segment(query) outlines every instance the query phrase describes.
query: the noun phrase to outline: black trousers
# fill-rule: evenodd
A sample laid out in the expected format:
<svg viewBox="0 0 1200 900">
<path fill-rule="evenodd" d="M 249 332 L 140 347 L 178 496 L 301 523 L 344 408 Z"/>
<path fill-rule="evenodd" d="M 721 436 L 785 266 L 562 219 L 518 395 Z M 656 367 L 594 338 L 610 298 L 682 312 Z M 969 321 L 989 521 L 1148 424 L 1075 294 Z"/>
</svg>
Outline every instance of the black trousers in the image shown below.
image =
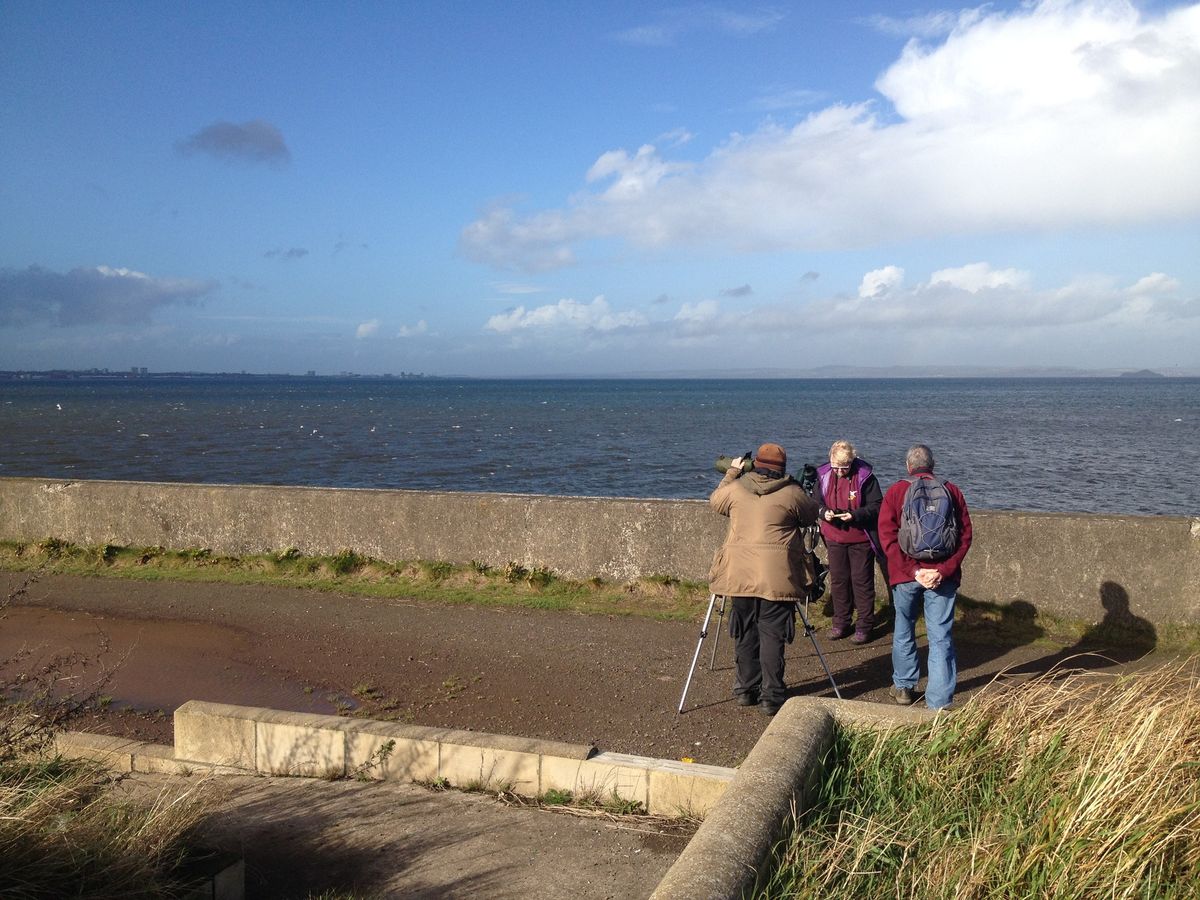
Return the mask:
<svg viewBox="0 0 1200 900">
<path fill-rule="evenodd" d="M 852 623 L 852 613 L 857 612 L 856 628 L 861 631 L 869 631 L 875 626 L 875 607 L 874 554 L 869 542 L 853 543 L 842 543 L 827 541 L 829 585 L 833 609 L 832 626 L 842 631 Z"/>
<path fill-rule="evenodd" d="M 777 706 L 782 704 L 786 698 L 784 646 L 794 640 L 796 602 L 773 601 L 755 597 L 731 597 L 730 634 L 735 643 L 736 673 L 734 687 L 734 695 L 757 694 L 761 701 Z"/>
</svg>

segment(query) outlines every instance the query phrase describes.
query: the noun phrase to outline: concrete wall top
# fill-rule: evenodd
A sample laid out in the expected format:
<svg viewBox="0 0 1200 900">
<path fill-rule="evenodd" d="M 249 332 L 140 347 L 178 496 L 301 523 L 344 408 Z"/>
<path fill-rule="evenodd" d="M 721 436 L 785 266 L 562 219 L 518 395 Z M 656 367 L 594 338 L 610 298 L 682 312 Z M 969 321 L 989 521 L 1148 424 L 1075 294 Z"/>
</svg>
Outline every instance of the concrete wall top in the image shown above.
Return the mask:
<svg viewBox="0 0 1200 900">
<path fill-rule="evenodd" d="M 704 501 L 302 487 L 0 478 L 0 540 L 31 541 L 51 536 L 83 545 L 112 544 L 207 549 L 227 555 L 296 549 L 307 554 L 328 555 L 347 549 L 385 560 L 417 559 L 543 566 L 566 577 L 630 581 L 646 575 L 668 575 L 702 582 L 726 530 L 726 520 L 712 512 Z M 1051 614 L 1091 621 L 1135 616 L 1156 623 L 1200 623 L 1200 518 L 971 510 L 976 539 L 964 566 L 963 594 L 975 600 L 1007 604 L 1020 600 Z"/>
</svg>

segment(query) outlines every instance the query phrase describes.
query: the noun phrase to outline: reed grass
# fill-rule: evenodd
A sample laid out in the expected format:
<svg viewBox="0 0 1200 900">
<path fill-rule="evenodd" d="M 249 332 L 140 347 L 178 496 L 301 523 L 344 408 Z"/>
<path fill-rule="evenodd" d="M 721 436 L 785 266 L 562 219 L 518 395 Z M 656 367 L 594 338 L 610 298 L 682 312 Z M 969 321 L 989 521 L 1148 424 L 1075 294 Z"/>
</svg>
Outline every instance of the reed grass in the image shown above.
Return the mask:
<svg viewBox="0 0 1200 900">
<path fill-rule="evenodd" d="M 196 885 L 189 869 L 196 833 L 214 804 L 204 779 L 196 779 L 183 790 L 165 789 L 153 798 L 135 802 L 117 790 L 116 781 L 95 761 L 66 759 L 53 753 L 53 740 L 105 686 L 109 673 L 102 665 L 100 675 L 73 694 L 57 690 L 68 668 L 100 663 L 75 652 L 34 663 L 28 650 L 0 659 L 0 896 L 9 900 L 68 897 L 95 898 L 182 896 Z M 0 628 L 9 605 L 24 598 L 32 577 L 0 600 Z"/>
<path fill-rule="evenodd" d="M 182 793 L 162 793 L 148 803 L 135 803 L 117 796 L 110 776 L 94 763 L 57 757 L 32 757 L 0 765 L 0 896 L 15 899 L 55 897 L 168 897 L 181 895 L 188 886 L 186 872 L 187 848 L 194 843 L 194 832 L 211 807 L 199 780 Z"/>
<path fill-rule="evenodd" d="M 777 849 L 773 871 L 754 892 L 761 898 L 1032 898 L 1179 898 L 1200 896 L 1200 679 L 1194 659 L 1116 676 L 1084 672 L 1052 673 L 1015 687 L 984 691 L 952 716 L 883 733 L 839 728 L 812 811 L 796 820 L 791 834 Z"/>
</svg>

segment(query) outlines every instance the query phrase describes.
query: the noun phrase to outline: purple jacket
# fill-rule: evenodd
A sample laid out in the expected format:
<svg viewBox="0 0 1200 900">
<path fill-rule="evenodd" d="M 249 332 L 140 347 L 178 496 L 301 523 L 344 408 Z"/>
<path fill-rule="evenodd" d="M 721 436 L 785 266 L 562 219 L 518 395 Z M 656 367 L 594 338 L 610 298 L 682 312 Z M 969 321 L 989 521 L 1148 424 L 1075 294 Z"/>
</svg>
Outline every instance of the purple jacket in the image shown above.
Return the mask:
<svg viewBox="0 0 1200 900">
<path fill-rule="evenodd" d="M 856 493 L 856 505 L 852 504 L 850 509 L 851 519 L 849 523 L 836 522 L 825 522 L 824 509 L 831 508 L 825 500 L 833 482 L 832 466 L 828 462 L 818 467 L 817 495 L 813 498 L 821 505 L 819 522 L 823 533 L 828 529 L 843 531 L 850 527 L 863 529 L 878 558 L 883 556 L 877 530 L 877 521 L 883 498 L 883 493 L 869 463 L 862 459 L 855 459 L 850 470 L 850 489 Z"/>
</svg>

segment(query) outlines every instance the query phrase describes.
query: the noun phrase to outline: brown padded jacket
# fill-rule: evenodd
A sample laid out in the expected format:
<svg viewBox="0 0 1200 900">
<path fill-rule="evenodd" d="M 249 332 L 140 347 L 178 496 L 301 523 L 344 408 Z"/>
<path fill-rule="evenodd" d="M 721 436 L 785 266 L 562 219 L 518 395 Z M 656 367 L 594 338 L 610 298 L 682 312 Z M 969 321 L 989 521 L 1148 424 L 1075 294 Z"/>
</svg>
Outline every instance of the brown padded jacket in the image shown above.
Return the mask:
<svg viewBox="0 0 1200 900">
<path fill-rule="evenodd" d="M 710 507 L 731 519 L 726 540 L 715 555 L 709 577 L 711 593 L 725 596 L 749 596 L 782 601 L 803 599 L 814 578 L 811 556 L 805 551 L 801 529 L 816 522 L 819 506 L 791 477 L 769 478 L 754 470 L 739 477 L 737 470 L 731 468 L 709 498 Z"/>
</svg>

